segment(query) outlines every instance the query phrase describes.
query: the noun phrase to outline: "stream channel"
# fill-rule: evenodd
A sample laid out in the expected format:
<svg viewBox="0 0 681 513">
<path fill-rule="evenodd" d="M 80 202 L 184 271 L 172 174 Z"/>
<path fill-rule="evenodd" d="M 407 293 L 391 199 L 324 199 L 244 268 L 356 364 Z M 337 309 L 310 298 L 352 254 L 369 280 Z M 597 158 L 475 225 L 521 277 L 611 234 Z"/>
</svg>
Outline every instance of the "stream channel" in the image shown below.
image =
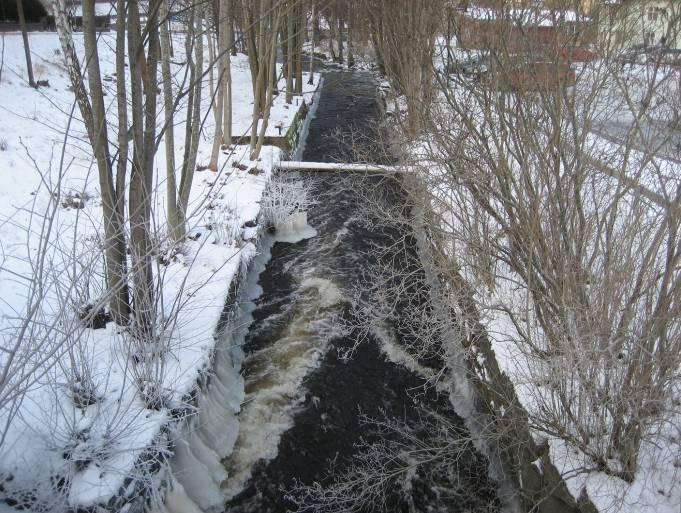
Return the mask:
<svg viewBox="0 0 681 513">
<path fill-rule="evenodd" d="M 397 182 L 386 177 L 313 172 L 296 174 L 302 179 L 310 181 L 317 203 L 308 211 L 308 222 L 318 235 L 294 243 L 278 242 L 271 247 L 271 258 L 258 279 L 262 291 L 255 303 L 252 325 L 245 340 L 243 370 L 247 394 L 239 417 L 240 431 L 233 453 L 225 463 L 229 478 L 222 488 L 228 499 L 226 512 L 276 513 L 296 510 L 285 494 L 295 484 L 328 483 L 331 464 L 336 472 L 343 472 L 359 449 L 359 442 L 370 443 L 378 439 L 377 427 L 360 422 L 361 415 L 375 419 L 396 419 L 410 425 L 420 418 L 420 408 L 426 407 L 444 416 L 464 436 L 468 435 L 460 418 L 456 415 L 446 394 L 424 387 L 424 377 L 402 365 L 394 354 L 406 354 L 399 336 L 379 341 L 369 333 L 348 361 L 339 357 L 339 351 L 352 347 L 361 333 L 338 325 L 358 324 L 349 302 L 362 276 L 370 276 L 376 258 L 370 250 L 374 244 L 385 246 L 404 235 L 404 226 L 383 226 L 375 230 L 362 217 L 359 203 L 366 200 L 366 192 L 381 189 L 381 195 L 398 204 L 402 194 Z M 312 120 L 302 160 L 320 162 L 353 161 L 354 149 L 334 135 L 338 129 L 352 134 L 356 145 L 372 139 L 381 114 L 377 99 L 377 83 L 369 72 L 326 72 L 316 117 Z M 487 460 L 471 447 L 459 457 L 458 475 L 441 476 L 437 479 L 448 482 L 436 490 L 422 480 L 418 471 L 412 476 L 409 494 L 387 491 L 387 511 L 413 511 L 484 512 L 501 510 L 495 483 L 489 476 Z M 403 251 L 416 253 L 416 242 L 408 237 L 410 243 L 396 245 L 395 253 L 381 256 L 398 268 L 407 265 Z"/>
</svg>

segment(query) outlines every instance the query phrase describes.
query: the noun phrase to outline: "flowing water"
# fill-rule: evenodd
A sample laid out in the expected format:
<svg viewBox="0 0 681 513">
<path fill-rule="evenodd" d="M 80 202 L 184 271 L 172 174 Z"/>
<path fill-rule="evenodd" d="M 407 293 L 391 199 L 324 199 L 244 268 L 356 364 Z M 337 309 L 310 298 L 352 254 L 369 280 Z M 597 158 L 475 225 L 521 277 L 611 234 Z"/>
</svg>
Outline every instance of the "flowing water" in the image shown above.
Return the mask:
<svg viewBox="0 0 681 513">
<path fill-rule="evenodd" d="M 284 512 L 293 507 L 284 494 L 297 482 L 305 484 L 327 480 L 330 466 L 341 472 L 358 450 L 357 443 L 377 440 L 376 428 L 360 423 L 360 415 L 378 419 L 391 418 L 409 422 L 418 418 L 423 405 L 441 413 L 466 436 L 463 425 L 452 409 L 447 397 L 423 386 L 424 377 L 391 360 L 387 355 L 399 353 L 403 341 L 398 338 L 380 342 L 370 335 L 359 346 L 349 362 L 339 358 L 339 351 L 353 346 L 359 331 L 340 327 L 356 320 L 349 303 L 354 288 L 370 270 L 376 259 L 369 250 L 373 244 L 388 245 L 405 230 L 398 225 L 374 230 L 359 213 L 367 191 L 380 189 L 398 204 L 401 192 L 395 182 L 381 178 L 335 174 L 306 173 L 300 179 L 310 180 L 319 202 L 308 212 L 308 223 L 317 231 L 317 236 L 293 243 L 277 242 L 271 248 L 271 259 L 258 281 L 262 291 L 253 314 L 254 321 L 244 344 L 245 358 L 243 369 L 247 393 L 240 417 L 240 431 L 233 454 L 225 463 L 229 478 L 223 486 L 229 512 Z M 374 123 L 380 115 L 376 99 L 376 85 L 370 73 L 327 72 L 321 101 L 311 126 L 303 159 L 310 161 L 352 160 L 354 153 L 349 144 L 333 136 L 338 127 L 352 134 L 352 140 L 369 151 L 366 141 L 375 135 Z M 499 506 L 484 458 L 471 449 L 462 457 L 461 474 L 453 477 L 461 491 L 455 499 L 415 486 L 411 499 L 392 502 L 391 511 L 495 511 Z M 408 264 L 396 254 L 387 257 L 397 268 Z M 407 251 L 416 252 L 414 242 Z"/>
</svg>

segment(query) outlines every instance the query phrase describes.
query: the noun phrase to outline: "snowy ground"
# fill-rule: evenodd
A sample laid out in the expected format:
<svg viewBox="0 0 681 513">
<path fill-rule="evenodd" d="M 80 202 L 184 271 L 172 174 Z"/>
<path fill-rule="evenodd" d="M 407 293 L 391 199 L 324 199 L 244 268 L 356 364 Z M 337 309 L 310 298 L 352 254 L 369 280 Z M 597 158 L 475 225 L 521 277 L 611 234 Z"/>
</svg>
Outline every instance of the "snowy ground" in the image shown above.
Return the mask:
<svg viewBox="0 0 681 513">
<path fill-rule="evenodd" d="M 103 288 L 100 241 L 102 232 L 100 200 L 96 171 L 61 60 L 59 41 L 55 33 L 31 33 L 30 38 L 36 80 L 49 80 L 49 87 L 34 90 L 27 86 L 20 34 L 3 34 L 0 91 L 0 247 L 0 348 L 11 348 L 31 304 L 37 308 L 29 344 L 19 348 L 23 371 L 34 370 L 27 389 L 18 395 L 0 395 L 0 435 L 0 497 L 29 491 L 27 501 L 53 512 L 63 507 L 85 507 L 105 502 L 129 482 L 125 478 L 149 479 L 144 470 L 134 466 L 146 448 L 163 441 L 162 430 L 171 420 L 171 408 L 181 408 L 201 373 L 210 370 L 215 330 L 232 279 L 255 257 L 258 228 L 253 226 L 260 209 L 259 202 L 280 150 L 265 146 L 258 162 L 248 161 L 248 147 L 238 146 L 221 156 L 217 173 L 196 173 L 191 193 L 189 225 L 190 241 L 159 259 L 154 271 L 162 287 L 163 317 L 177 320 L 168 324 L 163 335 L 163 356 L 153 367 L 167 400 L 165 408 L 149 410 L 137 394 L 128 335 L 111 323 L 99 330 L 80 329 L 75 313 L 77 305 L 96 300 Z M 241 54 L 232 60 L 234 100 L 234 135 L 247 134 L 251 123 L 252 97 L 247 57 Z M 110 120 L 115 128 L 114 34 L 103 33 L 100 40 L 100 54 Z M 161 142 L 156 169 L 153 213 L 158 241 L 165 240 L 165 167 Z M 285 133 L 298 108 L 285 105 L 283 93 L 275 99 L 267 135 Z M 80 374 L 92 375 L 96 399 L 87 407 L 75 408 L 69 389 Z M 208 163 L 212 143 L 213 115 L 208 114 L 198 155 L 198 164 Z M 176 161 L 182 161 L 184 122 L 178 120 L 175 127 Z M 46 261 L 40 287 L 31 279 Z M 11 357 L 0 352 L 0 374 Z M 82 55 L 82 34 L 74 35 L 76 46 Z M 208 84 L 206 79 L 203 112 L 208 111 Z M 305 99 L 309 101 L 314 86 L 305 86 Z M 37 303 L 31 294 L 38 290 L 44 296 Z M 175 50 L 183 48 L 181 35 L 175 40 Z M 184 120 L 182 109 L 174 119 Z M 64 318 L 56 325 L 55 313 Z"/>
</svg>

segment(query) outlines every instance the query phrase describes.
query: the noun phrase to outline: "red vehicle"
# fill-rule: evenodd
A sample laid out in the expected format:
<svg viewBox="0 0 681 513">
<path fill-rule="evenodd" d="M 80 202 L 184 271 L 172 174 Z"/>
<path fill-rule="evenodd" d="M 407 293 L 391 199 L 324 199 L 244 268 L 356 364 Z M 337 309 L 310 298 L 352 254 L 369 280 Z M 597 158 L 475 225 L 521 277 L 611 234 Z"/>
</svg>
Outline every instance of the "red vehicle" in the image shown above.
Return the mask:
<svg viewBox="0 0 681 513">
<path fill-rule="evenodd" d="M 576 72 L 567 63 L 543 62 L 529 62 L 507 70 L 497 68 L 485 74 L 484 81 L 490 87 L 500 90 L 518 91 L 525 92 L 554 90 L 564 86 L 573 86 L 576 81 Z"/>
<path fill-rule="evenodd" d="M 579 48 L 562 48 L 559 53 L 560 58 L 572 62 L 588 62 L 593 60 L 597 57 L 595 53 L 587 49 Z"/>
</svg>

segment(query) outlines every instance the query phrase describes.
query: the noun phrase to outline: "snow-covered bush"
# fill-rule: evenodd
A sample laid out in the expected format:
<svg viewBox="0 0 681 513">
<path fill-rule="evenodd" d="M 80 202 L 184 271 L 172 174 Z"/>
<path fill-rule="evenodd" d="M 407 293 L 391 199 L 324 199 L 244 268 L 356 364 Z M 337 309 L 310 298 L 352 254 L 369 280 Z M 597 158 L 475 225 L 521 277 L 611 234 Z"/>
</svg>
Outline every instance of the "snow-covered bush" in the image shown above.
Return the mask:
<svg viewBox="0 0 681 513">
<path fill-rule="evenodd" d="M 293 216 L 305 213 L 315 202 L 311 194 L 311 184 L 303 178 L 291 173 L 278 173 L 272 177 L 263 195 L 261 202 L 261 209 L 260 218 L 263 225 L 268 228 L 274 228 L 286 222 Z"/>
</svg>

